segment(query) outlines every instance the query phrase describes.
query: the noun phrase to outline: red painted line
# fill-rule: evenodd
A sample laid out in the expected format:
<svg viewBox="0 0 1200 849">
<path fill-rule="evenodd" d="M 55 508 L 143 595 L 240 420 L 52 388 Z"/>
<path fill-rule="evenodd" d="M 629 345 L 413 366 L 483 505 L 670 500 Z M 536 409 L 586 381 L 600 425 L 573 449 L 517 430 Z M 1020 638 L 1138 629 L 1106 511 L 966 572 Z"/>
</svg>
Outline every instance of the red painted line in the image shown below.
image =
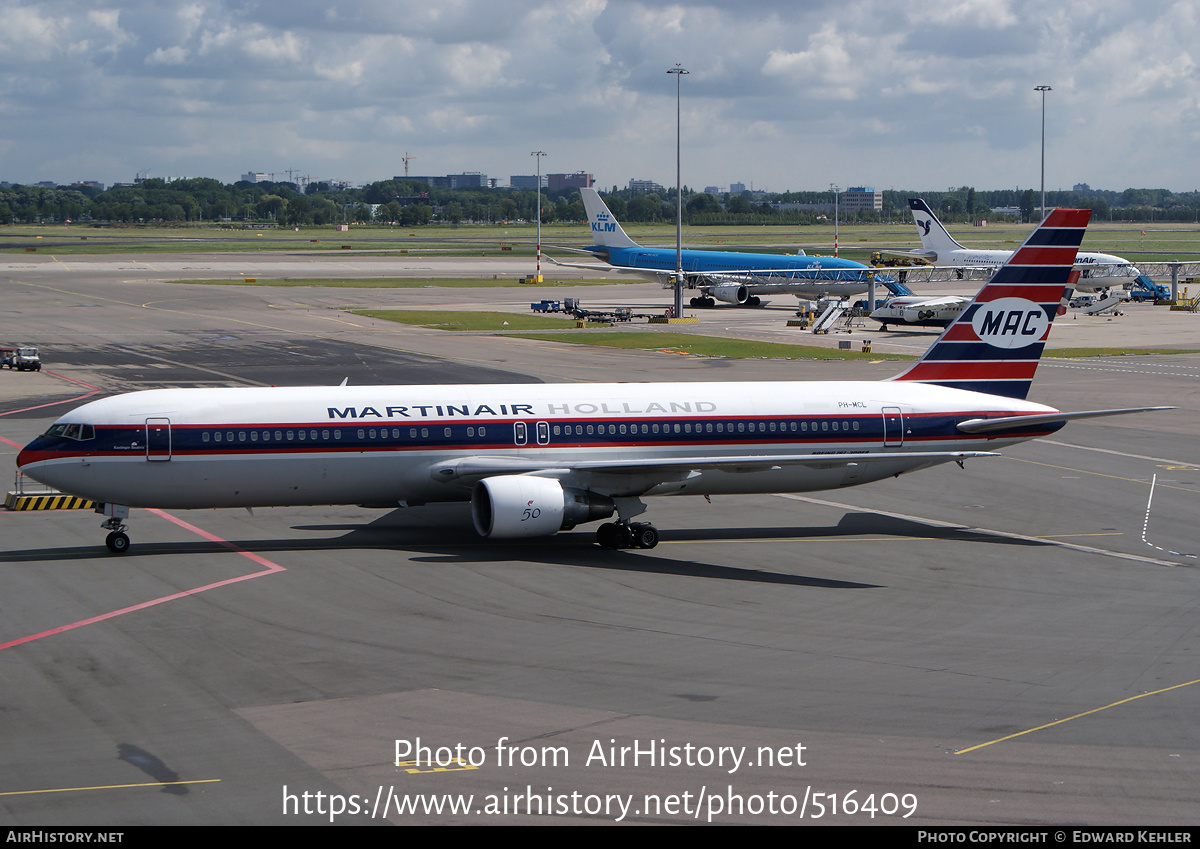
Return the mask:
<svg viewBox="0 0 1200 849">
<path fill-rule="evenodd" d="M 0 441 L 6 444 L 19 449 L 23 447 L 22 445 L 6 438 L 0 436 Z"/>
<path fill-rule="evenodd" d="M 264 567 L 261 571 L 216 582 L 147 601 L 6 642 L 0 644 L 0 650 L 20 645 L 134 612 L 222 587 L 286 570 L 282 567 L 263 557 L 238 546 L 159 509 L 150 509 L 149 512 L 247 558 Z"/>
<path fill-rule="evenodd" d="M 88 383 L 53 372 L 45 371 L 47 375 L 86 387 L 92 391 L 71 398 L 4 412 L 0 413 L 0 416 L 4 416 L 82 400 L 93 396 L 104 390 Z M 8 444 L 15 445 L 17 444 L 4 440 Z"/>
</svg>

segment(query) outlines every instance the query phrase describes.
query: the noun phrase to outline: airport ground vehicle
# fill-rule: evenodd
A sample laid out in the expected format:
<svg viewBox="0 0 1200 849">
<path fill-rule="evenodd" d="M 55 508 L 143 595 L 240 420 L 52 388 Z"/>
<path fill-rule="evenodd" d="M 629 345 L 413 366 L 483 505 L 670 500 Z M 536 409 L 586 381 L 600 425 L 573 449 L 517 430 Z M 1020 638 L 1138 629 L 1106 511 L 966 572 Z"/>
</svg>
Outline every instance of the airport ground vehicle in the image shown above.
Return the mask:
<svg viewBox="0 0 1200 849">
<path fill-rule="evenodd" d="M 41 363 L 37 347 L 28 346 L 20 346 L 12 348 L 0 348 L 0 368 L 5 367 L 22 371 L 41 371 Z"/>
<path fill-rule="evenodd" d="M 1170 300 L 1171 296 L 1170 287 L 1165 284 L 1154 282 L 1144 275 L 1140 275 L 1129 286 L 1129 299 L 1136 302 L 1164 300 Z"/>
</svg>

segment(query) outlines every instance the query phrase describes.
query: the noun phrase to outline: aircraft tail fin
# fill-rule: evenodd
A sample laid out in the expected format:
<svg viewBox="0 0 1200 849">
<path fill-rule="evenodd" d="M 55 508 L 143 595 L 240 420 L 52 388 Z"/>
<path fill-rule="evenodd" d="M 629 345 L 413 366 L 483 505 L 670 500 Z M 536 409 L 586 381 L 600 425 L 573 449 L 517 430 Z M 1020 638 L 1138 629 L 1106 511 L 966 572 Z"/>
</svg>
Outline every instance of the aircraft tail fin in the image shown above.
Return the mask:
<svg viewBox="0 0 1200 849">
<path fill-rule="evenodd" d="M 627 236 L 596 190 L 591 188 L 580 188 L 582 198 L 595 245 L 604 247 L 621 248 L 637 247 L 636 243 Z"/>
<path fill-rule="evenodd" d="M 918 362 L 894 380 L 910 380 L 1022 399 L 1026 398 L 1053 319 L 1059 312 L 1064 291 L 1079 276 L 1073 265 L 1089 219 L 1091 210 L 1059 209 L 1052 211 L 1004 265 L 1000 267 L 953 323 L 952 322 Z"/>
<path fill-rule="evenodd" d="M 949 234 L 923 199 L 913 197 L 908 202 L 918 228 L 923 249 L 927 253 L 944 256 L 950 251 L 966 249 Z"/>
</svg>

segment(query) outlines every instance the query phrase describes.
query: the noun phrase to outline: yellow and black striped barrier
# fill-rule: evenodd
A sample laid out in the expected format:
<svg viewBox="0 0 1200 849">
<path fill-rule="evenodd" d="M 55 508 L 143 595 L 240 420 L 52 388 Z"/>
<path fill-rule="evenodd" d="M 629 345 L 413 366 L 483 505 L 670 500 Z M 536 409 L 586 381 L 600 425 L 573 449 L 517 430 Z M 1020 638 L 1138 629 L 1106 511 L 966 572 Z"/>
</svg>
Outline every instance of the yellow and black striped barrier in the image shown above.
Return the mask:
<svg viewBox="0 0 1200 849">
<path fill-rule="evenodd" d="M 93 509 L 94 503 L 90 500 L 61 493 L 45 494 L 23 494 L 15 492 L 8 492 L 5 501 L 5 508 L 11 511 L 86 509 Z"/>
</svg>

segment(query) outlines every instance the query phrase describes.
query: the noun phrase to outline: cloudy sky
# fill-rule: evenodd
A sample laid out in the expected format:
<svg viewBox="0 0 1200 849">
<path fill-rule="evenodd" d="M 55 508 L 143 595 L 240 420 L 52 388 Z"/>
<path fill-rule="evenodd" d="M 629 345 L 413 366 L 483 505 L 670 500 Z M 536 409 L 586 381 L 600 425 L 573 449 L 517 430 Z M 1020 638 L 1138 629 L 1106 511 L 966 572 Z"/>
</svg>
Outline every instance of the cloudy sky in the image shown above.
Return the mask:
<svg viewBox="0 0 1200 849">
<path fill-rule="evenodd" d="M 18 182 L 127 181 L 142 170 L 155 177 L 208 176 L 229 182 L 252 170 L 361 183 L 403 174 L 406 151 L 413 175 L 482 171 L 501 180 L 535 171 L 531 150 L 544 149 L 543 172 L 590 171 L 604 188 L 636 178 L 674 185 L 675 78 L 665 72 L 677 63 L 683 65 L 683 183 L 696 187 L 740 182 L 773 191 L 819 189 L 832 183 L 906 189 L 1037 187 L 1041 99 L 1033 86 L 1047 83 L 1047 187 L 1197 189 L 1200 142 L 1200 5 L 1191 0 L 719 0 L 673 3 L 628 0 L 124 0 L 0 0 L 0 179 Z"/>
</svg>

